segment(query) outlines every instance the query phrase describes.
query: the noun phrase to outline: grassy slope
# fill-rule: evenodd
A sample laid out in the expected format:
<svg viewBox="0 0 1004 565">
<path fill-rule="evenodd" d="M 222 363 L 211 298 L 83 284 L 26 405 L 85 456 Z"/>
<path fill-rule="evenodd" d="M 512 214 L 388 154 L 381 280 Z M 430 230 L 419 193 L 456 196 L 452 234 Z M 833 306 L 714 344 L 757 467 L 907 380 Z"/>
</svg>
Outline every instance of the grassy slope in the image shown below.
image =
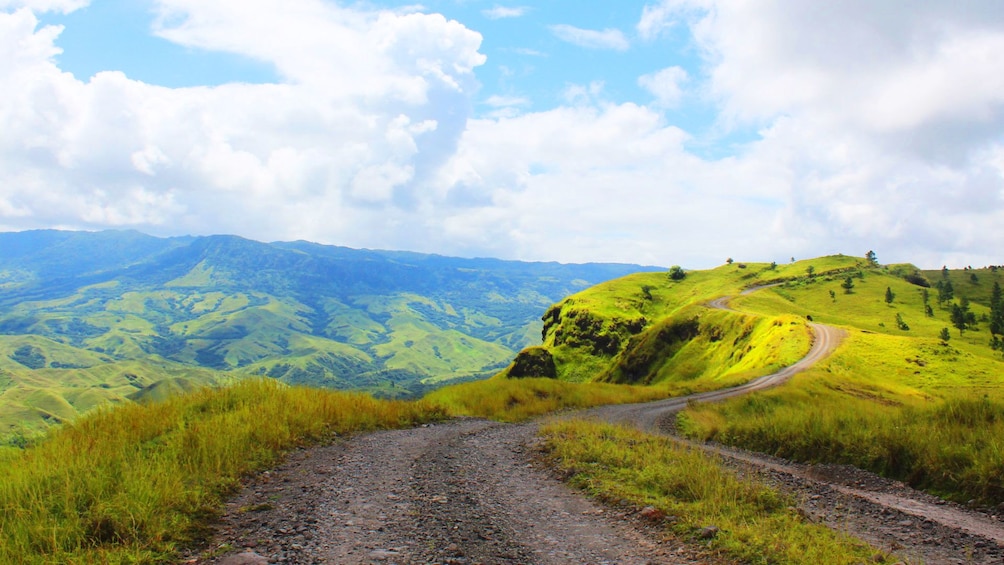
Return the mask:
<svg viewBox="0 0 1004 565">
<path fill-rule="evenodd" d="M 855 464 L 962 501 L 974 498 L 989 503 L 1004 502 L 1004 414 L 1004 365 L 999 354 L 988 347 L 990 336 L 984 324 L 961 335 L 954 329 L 947 345 L 937 337 L 941 329 L 950 326 L 947 307 L 938 306 L 934 289 L 930 291 L 934 317 L 925 316 L 921 289 L 886 271 L 866 271 L 861 279 L 855 277 L 853 293 L 847 295 L 840 286 L 843 277 L 798 282 L 736 299 L 733 306 L 748 311 L 810 315 L 817 321 L 846 327 L 850 337 L 836 353 L 813 369 L 799 375 L 787 387 L 724 403 L 691 409 L 680 418 L 684 428 L 695 435 L 809 461 L 827 461 Z M 971 294 L 976 315 L 984 312 L 989 291 Z M 897 328 L 896 314 L 908 324 L 909 331 Z M 896 295 L 891 305 L 884 300 L 887 287 Z M 958 284 L 955 296 L 968 295 L 965 284 Z M 989 271 L 982 285 L 993 286 Z"/>
<path fill-rule="evenodd" d="M 553 359 L 557 379 L 575 382 L 608 382 L 656 385 L 671 394 L 683 394 L 735 385 L 793 363 L 807 352 L 811 338 L 802 312 L 789 311 L 765 312 L 756 315 L 707 309 L 706 304 L 717 297 L 736 295 L 752 285 L 805 276 L 810 264 L 817 273 L 840 273 L 857 268 L 863 260 L 850 257 L 832 256 L 781 266 L 761 264 L 727 265 L 712 270 L 690 272 L 682 281 L 671 280 L 666 273 L 646 273 L 631 275 L 587 289 L 557 304 L 545 314 L 543 350 Z"/>
<path fill-rule="evenodd" d="M 378 401 L 364 395 L 284 386 L 269 380 L 253 380 L 220 390 L 201 390 L 153 404 L 128 404 L 95 412 L 50 433 L 46 440 L 26 450 L 0 449 L 5 471 L 0 479 L 0 563 L 146 563 L 175 561 L 175 550 L 198 538 L 207 521 L 217 513 L 223 498 L 237 487 L 242 475 L 272 466 L 287 449 L 340 434 L 391 427 L 401 427 L 445 417 L 443 410 L 428 403 Z"/>
</svg>

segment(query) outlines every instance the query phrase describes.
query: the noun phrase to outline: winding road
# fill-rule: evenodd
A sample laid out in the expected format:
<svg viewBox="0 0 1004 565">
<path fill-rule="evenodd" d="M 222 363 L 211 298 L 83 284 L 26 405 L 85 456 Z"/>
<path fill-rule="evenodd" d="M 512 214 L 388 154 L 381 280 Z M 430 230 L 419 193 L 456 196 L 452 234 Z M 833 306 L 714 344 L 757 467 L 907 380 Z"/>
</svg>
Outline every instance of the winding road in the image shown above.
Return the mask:
<svg viewBox="0 0 1004 565">
<path fill-rule="evenodd" d="M 186 562 L 228 565 L 259 565 L 268 563 L 337 564 L 387 563 L 392 564 L 673 564 L 718 563 L 698 546 L 669 537 L 635 508 L 600 504 L 567 487 L 535 457 L 538 424 L 508 425 L 474 419 L 461 419 L 438 425 L 375 433 L 294 453 L 283 466 L 257 477 L 229 504 L 210 545 L 192 553 Z M 1004 563 L 1004 524 L 998 516 L 963 508 L 853 468 L 798 464 L 762 455 L 712 445 L 694 444 L 722 456 L 727 464 L 776 484 L 795 494 L 806 517 L 862 538 L 913 563 Z M 733 388 L 643 404 L 598 407 L 574 415 L 631 424 L 660 434 L 661 423 L 693 401 L 711 402 L 776 386 L 827 356 L 844 338 L 843 330 L 820 324 L 811 324 L 814 340 L 809 354 L 793 366 Z M 729 309 L 727 296 L 708 303 L 711 308 Z"/>
<path fill-rule="evenodd" d="M 799 361 L 776 372 L 735 387 L 646 403 L 637 404 L 606 406 L 582 411 L 586 415 L 614 422 L 632 424 L 646 431 L 659 432 L 665 429 L 660 423 L 676 414 L 692 402 L 714 402 L 778 386 L 788 381 L 792 376 L 809 368 L 828 356 L 841 342 L 846 335 L 843 330 L 822 324 L 810 323 L 813 335 L 813 341 L 809 352 Z M 711 308 L 735 312 L 729 306 L 730 297 L 726 296 L 711 301 L 706 305 Z M 742 294 L 748 294 L 770 286 L 760 286 L 747 289 Z"/>
</svg>

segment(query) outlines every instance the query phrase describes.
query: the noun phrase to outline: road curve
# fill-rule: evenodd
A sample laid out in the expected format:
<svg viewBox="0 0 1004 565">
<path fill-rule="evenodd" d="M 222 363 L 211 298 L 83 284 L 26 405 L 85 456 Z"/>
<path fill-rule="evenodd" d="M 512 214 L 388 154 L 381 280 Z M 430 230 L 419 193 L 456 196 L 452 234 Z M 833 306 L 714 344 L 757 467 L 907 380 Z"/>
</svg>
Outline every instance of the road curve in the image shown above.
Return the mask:
<svg viewBox="0 0 1004 565">
<path fill-rule="evenodd" d="M 811 367 L 829 355 L 842 341 L 846 334 L 843 330 L 823 324 L 809 323 L 813 336 L 813 342 L 809 352 L 799 361 L 774 373 L 760 377 L 747 383 L 730 388 L 678 397 L 647 403 L 607 406 L 584 411 L 589 416 L 596 417 L 609 421 L 633 424 L 646 431 L 659 431 L 661 422 L 683 409 L 691 402 L 714 402 L 778 386 L 790 380 L 792 376 Z M 710 308 L 736 312 L 728 305 L 731 297 L 725 296 L 714 299 L 706 304 Z M 748 294 L 769 286 L 747 288 L 742 294 Z"/>
</svg>

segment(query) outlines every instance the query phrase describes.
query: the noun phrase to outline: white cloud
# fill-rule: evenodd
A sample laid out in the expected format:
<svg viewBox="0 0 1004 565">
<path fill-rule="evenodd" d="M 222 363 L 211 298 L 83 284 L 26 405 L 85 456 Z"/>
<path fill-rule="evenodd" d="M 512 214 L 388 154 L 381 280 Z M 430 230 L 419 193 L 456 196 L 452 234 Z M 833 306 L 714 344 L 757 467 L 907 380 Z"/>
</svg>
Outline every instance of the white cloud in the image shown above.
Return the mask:
<svg viewBox="0 0 1004 565">
<path fill-rule="evenodd" d="M 0 101 L 0 223 L 7 229 L 55 226 L 86 228 L 127 225 L 162 233 L 236 233 L 267 240 L 303 237 L 321 241 L 405 247 L 412 236 L 387 227 L 412 214 L 421 187 L 453 150 L 464 128 L 477 84 L 472 70 L 485 59 L 478 51 L 481 36 L 439 15 L 353 11 L 315 0 L 250 2 L 161 0 L 159 34 L 186 46 L 239 53 L 272 63 L 285 79 L 283 84 L 230 84 L 214 87 L 167 89 L 132 80 L 118 72 L 100 72 L 85 83 L 56 67 L 58 27 L 41 27 L 30 9 L 0 14 L 0 87 L 6 94 Z"/>
<path fill-rule="evenodd" d="M 551 32 L 560 39 L 578 46 L 591 49 L 605 49 L 619 51 L 625 51 L 629 49 L 630 43 L 621 31 L 617 29 L 606 29 L 601 31 L 584 29 L 565 24 L 550 25 Z"/>
<path fill-rule="evenodd" d="M 526 106 L 530 104 L 530 100 L 524 97 L 492 95 L 485 102 L 487 105 L 498 108 L 499 107 Z"/>
<path fill-rule="evenodd" d="M 602 81 L 565 87 L 558 107 L 536 112 L 522 97 L 480 92 L 474 71 L 484 62 L 478 34 L 439 15 L 410 10 L 368 11 L 323 0 L 158 0 L 159 35 L 186 47 L 241 54 L 274 66 L 281 83 L 173 89 L 144 84 L 112 70 L 82 83 L 56 65 L 58 27 L 41 27 L 26 1 L 0 18 L 0 224 L 1 228 L 132 226 L 157 233 L 235 233 L 264 240 L 301 238 L 344 245 L 562 261 L 614 260 L 703 267 L 728 258 L 765 261 L 876 249 L 883 261 L 913 261 L 926 266 L 1001 263 L 993 242 L 1004 241 L 1004 30 L 1004 6 L 996 2 L 888 4 L 880 9 L 866 0 L 843 2 L 670 0 L 646 6 L 637 25 L 638 36 L 658 42 L 670 25 L 687 32 L 703 64 L 685 73 L 667 55 L 662 69 L 637 80 L 655 99 L 650 103 L 611 102 L 624 85 Z M 715 133 L 740 139 L 726 157 L 702 158 L 692 149 L 708 142 L 673 125 L 664 110 L 702 97 L 698 112 L 718 112 Z M 551 32 L 581 46 L 627 50 L 624 33 L 557 26 Z M 72 9 L 74 2 L 48 2 L 49 9 Z M 471 120 L 474 103 L 492 113 Z"/>
<path fill-rule="evenodd" d="M 1004 142 L 1004 60 L 995 54 L 1004 50 L 1004 5 L 990 1 L 967 3 L 964 9 L 944 2 L 878 6 L 864 0 L 823 4 L 793 0 L 734 2 L 707 0 L 666 0 L 645 7 L 638 23 L 639 36 L 655 40 L 668 26 L 687 24 L 697 51 L 703 56 L 707 75 L 693 78 L 720 109 L 719 122 L 724 130 L 761 128 L 761 139 L 747 144 L 739 159 L 773 165 L 763 171 L 788 184 L 782 210 L 772 227 L 778 241 L 802 257 L 833 245 L 833 252 L 858 253 L 870 247 L 890 249 L 895 258 L 937 266 L 954 258 L 974 264 L 994 262 L 994 253 L 978 241 L 994 241 L 1003 234 L 1004 204 L 1000 187 L 1004 178 L 992 157 Z M 764 177 L 746 177 L 744 184 L 763 183 Z M 722 161 L 717 167 L 731 166 L 738 161 Z"/>
<path fill-rule="evenodd" d="M 680 67 L 676 66 L 663 69 L 654 73 L 641 76 L 638 81 L 639 85 L 651 93 L 655 98 L 658 105 L 664 107 L 674 107 L 678 105 L 683 95 L 681 84 L 687 81 L 688 73 Z"/>
<path fill-rule="evenodd" d="M 495 20 L 496 19 L 515 18 L 523 16 L 527 11 L 527 7 L 506 7 L 497 5 L 492 8 L 483 10 L 482 13 L 485 17 Z"/>
<path fill-rule="evenodd" d="M 651 40 L 657 37 L 664 31 L 674 25 L 674 17 L 678 8 L 677 6 L 678 2 L 666 1 L 656 5 L 644 5 L 642 15 L 636 27 L 639 34 L 644 40 Z"/>
<path fill-rule="evenodd" d="M 53 12 L 57 12 L 65 14 L 75 11 L 90 4 L 90 0 L 0 0 L 0 10 L 16 10 L 24 8 L 36 13 Z"/>
</svg>

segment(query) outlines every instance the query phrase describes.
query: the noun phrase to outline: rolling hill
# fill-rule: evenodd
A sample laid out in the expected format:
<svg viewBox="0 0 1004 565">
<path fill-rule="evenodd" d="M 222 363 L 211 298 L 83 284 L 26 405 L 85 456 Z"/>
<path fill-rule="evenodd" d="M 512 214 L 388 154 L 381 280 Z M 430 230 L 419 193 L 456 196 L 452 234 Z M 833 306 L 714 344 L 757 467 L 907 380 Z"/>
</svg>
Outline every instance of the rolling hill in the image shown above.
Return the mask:
<svg viewBox="0 0 1004 565">
<path fill-rule="evenodd" d="M 837 255 L 787 264 L 731 264 L 705 271 L 693 271 L 674 278 L 667 272 L 632 274 L 579 292 L 552 306 L 544 316 L 544 343 L 524 349 L 503 373 L 510 378 L 543 377 L 570 382 L 643 384 L 671 395 L 711 390 L 747 382 L 803 357 L 812 342 L 809 321 L 836 327 L 847 337 L 831 355 L 779 388 L 722 402 L 692 405 L 677 418 L 678 430 L 696 439 L 716 441 L 804 462 L 843 464 L 869 470 L 957 501 L 996 506 L 1004 502 L 1004 453 L 1000 440 L 1004 431 L 1004 343 L 993 332 L 995 316 L 1004 317 L 1004 306 L 997 299 L 1004 269 L 991 267 L 923 271 L 910 264 L 881 265 L 867 259 Z M 464 407 L 447 389 L 432 394 Z M 465 392 L 472 397 L 484 383 L 472 383 Z"/>
<path fill-rule="evenodd" d="M 540 313 L 557 300 L 599 282 L 655 267 L 614 264 L 573 265 L 456 258 L 404 252 L 359 250 L 302 242 L 261 243 L 232 236 L 158 238 L 130 231 L 72 232 L 50 230 L 0 234 L 0 429 L 64 421 L 97 405 L 164 395 L 164 391 L 227 381 L 249 375 L 266 375 L 284 382 L 343 389 L 359 389 L 387 396 L 414 396 L 442 383 L 488 377 L 507 365 L 517 350 L 540 341 Z"/>
</svg>

